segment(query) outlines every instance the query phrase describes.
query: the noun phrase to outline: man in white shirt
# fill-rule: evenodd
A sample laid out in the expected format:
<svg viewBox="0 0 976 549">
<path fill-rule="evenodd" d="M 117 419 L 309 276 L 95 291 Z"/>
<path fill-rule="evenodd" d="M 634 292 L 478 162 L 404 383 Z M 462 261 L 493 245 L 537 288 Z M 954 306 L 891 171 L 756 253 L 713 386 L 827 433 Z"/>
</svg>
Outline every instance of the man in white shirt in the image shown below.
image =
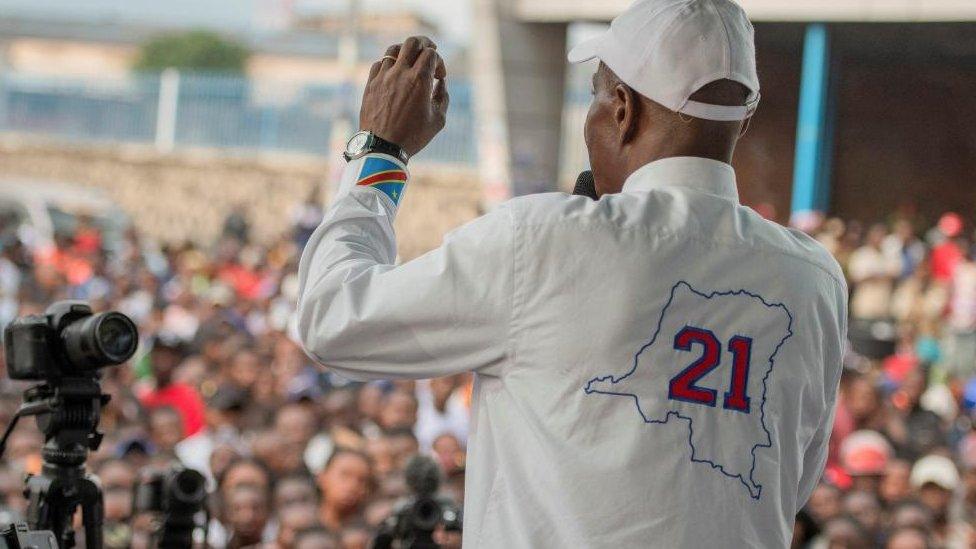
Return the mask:
<svg viewBox="0 0 976 549">
<path fill-rule="evenodd" d="M 555 192 L 514 199 L 448 235 L 439 249 L 397 266 L 393 222 L 408 176 L 404 160 L 424 147 L 442 126 L 447 106 L 443 66 L 429 40 L 410 38 L 373 67 L 363 100 L 361 128 L 368 132 L 351 140 L 338 196 L 305 250 L 300 267 L 299 331 L 306 350 L 324 365 L 355 378 L 428 378 L 475 371 L 467 463 L 463 545 L 476 548 L 597 547 L 787 547 L 795 517 L 821 476 L 832 422 L 846 322 L 846 288 L 839 266 L 815 240 L 769 222 L 739 203 L 731 153 L 759 98 L 752 27 L 741 8 L 727 0 L 641 0 L 612 22 L 609 32 L 575 48 L 570 60 L 600 59 L 585 133 L 599 201 Z"/>
<path fill-rule="evenodd" d="M 417 419 L 414 431 L 421 449 L 428 452 L 432 449 L 436 439 L 444 434 L 453 435 L 463 446 L 467 440 L 470 411 L 465 404 L 463 395 L 457 389 L 457 380 L 453 376 L 418 382 L 416 387 L 417 409 Z"/>
</svg>

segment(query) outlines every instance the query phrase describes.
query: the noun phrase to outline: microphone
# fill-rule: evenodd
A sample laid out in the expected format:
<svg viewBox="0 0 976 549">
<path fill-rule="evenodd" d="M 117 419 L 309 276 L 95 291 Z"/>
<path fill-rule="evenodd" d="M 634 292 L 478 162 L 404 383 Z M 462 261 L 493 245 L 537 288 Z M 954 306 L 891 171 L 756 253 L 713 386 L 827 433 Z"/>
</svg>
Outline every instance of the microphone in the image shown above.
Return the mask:
<svg viewBox="0 0 976 549">
<path fill-rule="evenodd" d="M 418 454 L 412 457 L 406 465 L 404 473 L 406 483 L 412 492 L 420 496 L 430 496 L 437 492 L 441 478 L 440 468 L 436 462 L 429 457 Z"/>
<path fill-rule="evenodd" d="M 595 183 L 592 171 L 587 170 L 580 173 L 578 177 L 572 194 L 575 195 L 587 196 L 594 200 L 599 200 L 595 187 Z"/>
</svg>

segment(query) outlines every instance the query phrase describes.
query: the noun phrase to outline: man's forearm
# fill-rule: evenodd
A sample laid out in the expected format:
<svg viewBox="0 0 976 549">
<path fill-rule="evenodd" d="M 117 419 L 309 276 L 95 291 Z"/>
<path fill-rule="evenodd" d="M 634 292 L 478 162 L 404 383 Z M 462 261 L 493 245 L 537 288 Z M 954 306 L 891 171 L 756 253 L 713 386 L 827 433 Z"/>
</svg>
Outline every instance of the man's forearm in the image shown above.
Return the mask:
<svg viewBox="0 0 976 549">
<path fill-rule="evenodd" d="M 391 46 L 384 57 L 372 65 L 363 99 L 359 132 L 349 142 L 345 157 L 353 159 L 345 170 L 334 203 L 306 246 L 299 268 L 300 290 L 298 313 L 298 331 L 306 351 L 319 362 L 356 379 L 436 377 L 474 369 L 500 367 L 506 355 L 505 335 L 509 326 L 511 280 L 512 217 L 503 210 L 450 233 L 439 248 L 403 265 L 395 265 L 396 249 L 393 222 L 407 183 L 406 159 L 423 149 L 444 125 L 449 99 L 445 84 L 446 70 L 433 42 L 424 37 L 412 37 L 400 45 Z M 393 150 L 398 155 L 374 154 Z M 497 272 L 486 278 L 486 268 Z"/>
<path fill-rule="evenodd" d="M 309 352 L 321 360 L 326 359 L 319 344 L 322 318 L 328 318 L 324 310 L 332 306 L 342 286 L 369 269 L 381 265 L 393 266 L 396 258 L 396 244 L 393 224 L 398 205 L 405 191 L 408 175 L 405 166 L 397 160 L 385 155 L 367 155 L 348 164 L 343 172 L 335 199 L 320 225 L 310 238 L 302 255 L 299 268 L 299 322 L 302 338 Z"/>
</svg>

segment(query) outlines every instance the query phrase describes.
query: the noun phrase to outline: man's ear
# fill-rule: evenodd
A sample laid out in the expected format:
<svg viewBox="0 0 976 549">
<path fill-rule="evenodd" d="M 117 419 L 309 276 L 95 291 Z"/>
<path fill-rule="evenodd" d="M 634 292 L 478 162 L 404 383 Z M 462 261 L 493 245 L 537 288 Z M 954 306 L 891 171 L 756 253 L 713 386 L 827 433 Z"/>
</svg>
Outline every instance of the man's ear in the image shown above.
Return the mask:
<svg viewBox="0 0 976 549">
<path fill-rule="evenodd" d="M 619 142 L 621 145 L 625 145 L 632 141 L 637 134 L 637 130 L 640 106 L 639 99 L 633 89 L 623 84 L 619 84 L 614 87 L 615 103 L 614 118 L 618 128 Z"/>
</svg>

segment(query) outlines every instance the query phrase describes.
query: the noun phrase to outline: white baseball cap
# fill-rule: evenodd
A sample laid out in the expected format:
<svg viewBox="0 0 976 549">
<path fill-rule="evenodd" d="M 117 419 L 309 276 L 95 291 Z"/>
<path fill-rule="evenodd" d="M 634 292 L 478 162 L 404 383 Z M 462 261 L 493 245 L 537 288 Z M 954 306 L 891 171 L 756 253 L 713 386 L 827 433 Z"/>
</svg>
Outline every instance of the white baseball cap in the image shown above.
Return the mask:
<svg viewBox="0 0 976 549">
<path fill-rule="evenodd" d="M 614 19 L 606 32 L 579 44 L 570 51 L 568 58 L 572 64 L 599 58 L 626 84 L 641 94 L 671 110 L 699 118 L 720 121 L 744 120 L 754 113 L 760 97 L 755 57 L 754 30 L 743 9 L 732 0 L 637 0 L 623 13 Z M 720 79 L 734 80 L 747 87 L 750 93 L 745 106 L 714 105 L 693 101 L 688 98 L 705 85 Z"/>
<path fill-rule="evenodd" d="M 926 484 L 931 483 L 949 491 L 953 490 L 960 484 L 960 478 L 956 467 L 952 460 L 940 455 L 928 455 L 915 462 L 910 474 L 910 482 L 914 487 L 919 488 Z"/>
</svg>

